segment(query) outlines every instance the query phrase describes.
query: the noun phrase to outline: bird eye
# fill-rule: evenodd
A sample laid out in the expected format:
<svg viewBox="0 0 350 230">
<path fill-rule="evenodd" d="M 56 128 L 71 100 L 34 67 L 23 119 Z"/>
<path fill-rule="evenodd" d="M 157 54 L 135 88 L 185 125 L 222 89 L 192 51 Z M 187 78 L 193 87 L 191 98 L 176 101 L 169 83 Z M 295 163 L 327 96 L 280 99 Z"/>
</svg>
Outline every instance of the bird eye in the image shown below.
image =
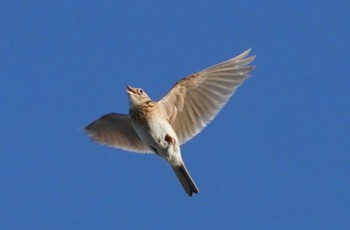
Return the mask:
<svg viewBox="0 0 350 230">
<path fill-rule="evenodd" d="M 138 90 L 139 94 L 143 94 L 145 92 L 141 89 Z"/>
</svg>

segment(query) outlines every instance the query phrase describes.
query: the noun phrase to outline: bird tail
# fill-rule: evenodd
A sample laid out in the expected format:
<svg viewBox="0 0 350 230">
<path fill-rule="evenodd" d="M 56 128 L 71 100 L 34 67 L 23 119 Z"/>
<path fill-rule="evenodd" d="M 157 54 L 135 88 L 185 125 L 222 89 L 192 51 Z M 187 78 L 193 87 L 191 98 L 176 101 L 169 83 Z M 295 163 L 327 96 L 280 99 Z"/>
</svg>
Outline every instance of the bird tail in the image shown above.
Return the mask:
<svg viewBox="0 0 350 230">
<path fill-rule="evenodd" d="M 193 180 L 184 164 L 180 165 L 182 166 L 172 166 L 172 168 L 180 182 L 186 193 L 190 196 L 192 196 L 193 193 L 197 193 L 199 192 L 198 188 Z"/>
</svg>

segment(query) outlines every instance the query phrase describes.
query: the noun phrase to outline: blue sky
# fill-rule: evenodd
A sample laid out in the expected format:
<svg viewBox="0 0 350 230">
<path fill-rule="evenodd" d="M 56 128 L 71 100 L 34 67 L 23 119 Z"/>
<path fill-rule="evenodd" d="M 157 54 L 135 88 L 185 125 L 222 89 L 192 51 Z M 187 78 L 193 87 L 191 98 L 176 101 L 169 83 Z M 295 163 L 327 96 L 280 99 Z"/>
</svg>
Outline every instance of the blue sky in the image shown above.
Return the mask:
<svg viewBox="0 0 350 230">
<path fill-rule="evenodd" d="M 350 89 L 350 78 L 348 73 L 350 30 L 349 1 L 176 1 L 171 2 L 141 1 L 1 1 L 0 74 L 1 131 L 0 138 L 0 229 L 350 229 Z M 178 79 L 235 56 L 250 47 L 256 56 L 254 75 L 244 83 L 212 123 L 199 135 L 181 147 L 188 168 L 200 189 L 200 194 L 190 198 L 185 194 L 169 166 L 157 156 L 135 154 L 95 144 L 81 131 L 84 126 L 101 115 L 111 112 L 128 112 L 128 105 L 125 84 L 141 87 L 155 100 L 161 98 Z"/>
</svg>

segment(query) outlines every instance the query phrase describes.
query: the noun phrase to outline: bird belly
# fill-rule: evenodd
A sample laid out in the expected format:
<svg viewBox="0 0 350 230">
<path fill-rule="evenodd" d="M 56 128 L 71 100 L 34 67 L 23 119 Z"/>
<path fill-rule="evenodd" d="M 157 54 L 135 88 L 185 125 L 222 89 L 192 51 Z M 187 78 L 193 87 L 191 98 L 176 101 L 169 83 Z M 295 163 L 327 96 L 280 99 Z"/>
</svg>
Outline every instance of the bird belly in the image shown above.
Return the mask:
<svg viewBox="0 0 350 230">
<path fill-rule="evenodd" d="M 156 119 L 152 119 L 146 124 L 134 123 L 133 125 L 139 137 L 142 141 L 144 143 L 153 151 L 157 154 L 171 163 L 177 161 L 177 159 L 181 160 L 179 144 L 177 136 L 171 125 L 166 121 L 160 121 Z M 166 137 L 168 135 L 175 139 L 175 144 L 171 144 L 168 142 Z"/>
</svg>

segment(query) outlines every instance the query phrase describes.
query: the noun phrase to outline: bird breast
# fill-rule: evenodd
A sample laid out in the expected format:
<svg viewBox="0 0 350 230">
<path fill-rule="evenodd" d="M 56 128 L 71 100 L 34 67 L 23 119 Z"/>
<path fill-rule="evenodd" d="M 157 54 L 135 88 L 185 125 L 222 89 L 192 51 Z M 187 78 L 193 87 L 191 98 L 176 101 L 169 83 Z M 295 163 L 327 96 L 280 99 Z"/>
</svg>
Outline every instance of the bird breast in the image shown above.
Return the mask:
<svg viewBox="0 0 350 230">
<path fill-rule="evenodd" d="M 131 122 L 135 123 L 140 122 L 140 123 L 144 123 L 152 117 L 156 107 L 155 108 L 155 103 L 151 103 L 151 101 L 142 106 L 138 106 L 136 107 L 130 108 L 129 113 L 131 120 Z"/>
</svg>

